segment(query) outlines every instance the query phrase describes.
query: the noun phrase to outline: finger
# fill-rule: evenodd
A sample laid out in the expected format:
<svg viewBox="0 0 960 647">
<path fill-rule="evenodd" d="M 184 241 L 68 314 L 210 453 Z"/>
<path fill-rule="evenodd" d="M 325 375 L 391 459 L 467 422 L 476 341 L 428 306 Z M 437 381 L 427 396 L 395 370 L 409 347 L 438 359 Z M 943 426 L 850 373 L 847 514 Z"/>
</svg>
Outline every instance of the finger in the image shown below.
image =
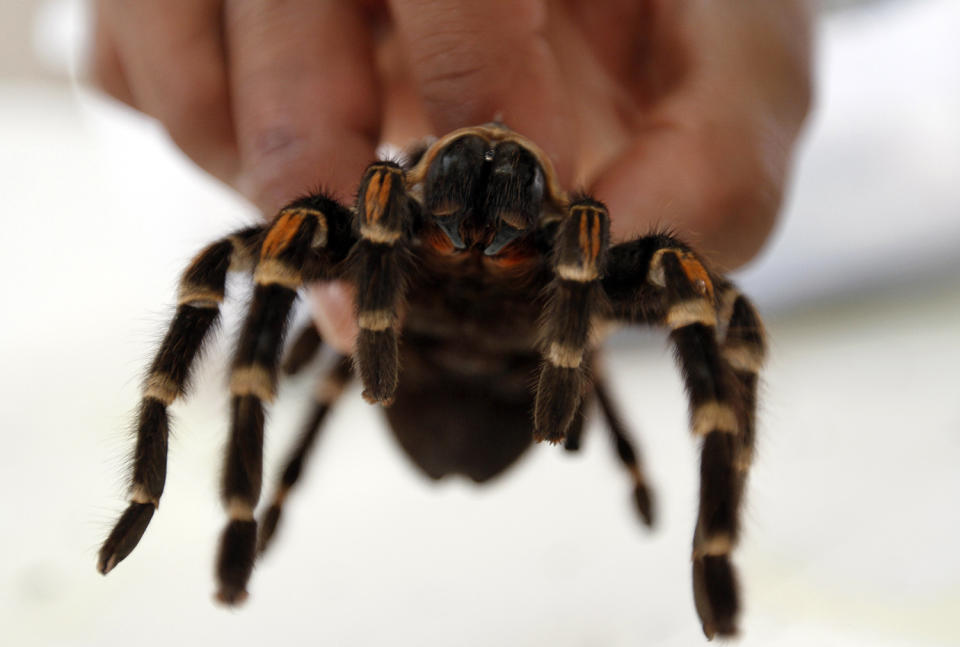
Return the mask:
<svg viewBox="0 0 960 647">
<path fill-rule="evenodd" d="M 781 201 L 786 172 L 786 147 L 756 140 L 759 134 L 730 123 L 712 123 L 688 128 L 668 125 L 646 131 L 623 153 L 608 164 L 592 187 L 592 194 L 607 205 L 611 214 L 611 236 L 620 240 L 647 234 L 654 230 L 668 229 L 689 242 L 721 268 L 728 270 L 738 267 L 754 257 L 770 233 Z"/>
<path fill-rule="evenodd" d="M 264 0 L 228 0 L 226 7 L 226 29 L 235 122 L 242 167 L 239 188 L 268 213 L 298 195 L 322 185 L 342 198 L 352 195 L 364 168 L 373 158 L 378 137 L 380 115 L 379 98 L 369 23 L 362 7 L 348 0 L 290 0 L 283 2 Z"/>
<path fill-rule="evenodd" d="M 199 165 L 221 179 L 232 181 L 236 173 L 237 157 L 233 134 L 221 25 L 222 0 L 140 0 L 136 2 L 121 0 L 102 0 L 99 6 L 105 25 L 116 40 L 116 48 L 135 104 L 138 108 L 160 120 L 178 146 Z"/>
<path fill-rule="evenodd" d="M 691 5 L 670 16 L 678 22 L 661 21 L 658 29 L 682 34 L 683 53 L 685 72 L 681 81 L 650 107 L 632 145 L 604 168 L 593 187 L 595 194 L 611 207 L 613 233 L 617 236 L 644 234 L 649 227 L 668 225 L 726 269 L 734 269 L 756 255 L 772 229 L 784 192 L 793 145 L 809 107 L 809 51 L 808 17 L 800 3 L 793 0 L 780 3 L 742 3 L 722 10 L 709 4 Z"/>
<path fill-rule="evenodd" d="M 117 50 L 117 44 L 104 19 L 101 1 L 95 11 L 92 49 L 89 64 L 89 72 L 92 82 L 105 92 L 116 99 L 133 107 L 137 107 Z"/>
<path fill-rule="evenodd" d="M 383 110 L 382 121 L 382 141 L 405 149 L 421 141 L 432 132 L 433 128 L 425 115 L 419 93 L 410 77 L 410 71 L 404 59 L 404 53 L 395 29 L 388 32 L 378 39 L 377 48 L 378 72 L 381 84 Z"/>
<path fill-rule="evenodd" d="M 474 125 L 498 119 L 541 145 L 554 161 L 564 183 L 570 178 L 575 145 L 570 136 L 571 112 L 564 90 L 563 79 L 546 37 L 548 26 L 547 3 L 543 0 L 390 0 L 390 5 L 413 80 L 419 91 L 428 119 L 439 135 L 459 127 Z"/>
<path fill-rule="evenodd" d="M 284 3 L 244 0 L 240 2 L 228 1 L 226 18 L 235 114 L 242 166 L 240 189 L 268 214 L 293 197 L 321 185 L 344 199 L 352 196 L 364 168 L 374 157 L 380 119 L 379 95 L 369 23 L 363 9 L 348 1 L 293 0 Z M 352 352 L 356 330 L 352 296 L 342 283 L 313 286 L 315 318 L 324 340 L 342 353 Z"/>
<path fill-rule="evenodd" d="M 324 341 L 340 353 L 346 355 L 353 355 L 359 330 L 356 319 L 354 303 L 354 292 L 353 287 L 342 280 L 314 285 L 309 289 L 314 319 Z"/>
</svg>

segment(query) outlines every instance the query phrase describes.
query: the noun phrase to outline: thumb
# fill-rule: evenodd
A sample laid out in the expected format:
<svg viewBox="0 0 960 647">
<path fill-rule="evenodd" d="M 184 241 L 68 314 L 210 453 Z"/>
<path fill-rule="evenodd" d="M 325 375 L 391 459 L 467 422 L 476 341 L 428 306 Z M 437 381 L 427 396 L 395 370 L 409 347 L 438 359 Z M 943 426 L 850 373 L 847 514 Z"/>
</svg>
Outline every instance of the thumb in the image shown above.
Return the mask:
<svg viewBox="0 0 960 647">
<path fill-rule="evenodd" d="M 547 5 L 543 0 L 391 0 L 390 5 L 414 84 L 419 92 L 428 120 L 439 136 L 457 128 L 498 120 L 538 143 L 554 161 L 562 181 L 569 180 L 572 167 L 573 146 L 568 136 L 571 111 L 564 92 L 560 70 L 546 39 Z"/>
</svg>

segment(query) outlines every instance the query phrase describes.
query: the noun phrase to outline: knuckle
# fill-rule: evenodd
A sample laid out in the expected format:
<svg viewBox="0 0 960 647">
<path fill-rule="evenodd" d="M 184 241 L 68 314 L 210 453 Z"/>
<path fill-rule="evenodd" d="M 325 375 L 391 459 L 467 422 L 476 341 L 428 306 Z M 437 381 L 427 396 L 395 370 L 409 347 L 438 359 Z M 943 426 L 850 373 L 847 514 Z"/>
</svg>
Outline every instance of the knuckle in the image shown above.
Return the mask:
<svg viewBox="0 0 960 647">
<path fill-rule="evenodd" d="M 498 79 L 490 72 L 497 67 L 489 65 L 482 54 L 454 33 L 435 36 L 436 43 L 425 45 L 420 54 L 413 62 L 422 99 L 429 110 L 434 113 L 455 115 L 455 120 L 465 123 L 472 120 L 472 113 L 483 109 L 479 106 L 484 94 L 477 89 L 489 89 Z"/>
<path fill-rule="evenodd" d="M 506 2 L 472 3 L 469 8 L 433 7 L 429 22 L 421 16 L 412 22 L 407 34 L 410 67 L 427 110 L 443 122 L 437 126 L 447 129 L 474 122 L 489 120 L 509 91 L 512 81 L 523 71 L 529 72 L 530 61 L 534 59 L 533 44 L 539 41 L 545 23 L 544 4 L 541 0 L 523 0 Z"/>
</svg>

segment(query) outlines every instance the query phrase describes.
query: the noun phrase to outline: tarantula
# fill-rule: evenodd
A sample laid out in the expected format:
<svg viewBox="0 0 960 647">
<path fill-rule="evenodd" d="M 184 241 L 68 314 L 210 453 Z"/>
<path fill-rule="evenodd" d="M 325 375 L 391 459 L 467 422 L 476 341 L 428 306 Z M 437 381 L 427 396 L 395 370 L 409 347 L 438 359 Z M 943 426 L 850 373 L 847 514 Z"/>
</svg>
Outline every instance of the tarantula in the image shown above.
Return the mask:
<svg viewBox="0 0 960 647">
<path fill-rule="evenodd" d="M 98 570 L 107 574 L 134 549 L 155 512 L 165 483 L 169 404 L 185 393 L 191 365 L 218 317 L 228 271 L 252 272 L 255 290 L 230 369 L 231 429 L 222 482 L 222 496 L 229 520 L 222 534 L 216 569 L 221 602 L 242 602 L 257 553 L 267 546 L 325 415 L 356 368 L 367 401 L 383 405 L 391 429 L 408 456 L 432 479 L 458 472 L 481 484 L 506 469 L 537 439 L 578 448 L 586 403 L 595 395 L 632 482 L 636 506 L 648 526 L 654 512 L 637 453 L 609 398 L 596 356 L 601 333 L 611 321 L 667 327 L 690 400 L 690 428 L 702 440 L 700 502 L 692 550 L 694 602 L 707 636 L 734 634 L 740 601 L 730 555 L 739 535 L 738 512 L 753 451 L 757 374 L 765 352 L 762 325 L 750 302 L 685 244 L 668 234 L 655 234 L 611 246 L 606 206 L 586 195 L 568 197 L 559 185 L 550 159 L 532 142 L 498 123 L 457 130 L 411 154 L 406 162 L 376 161 L 367 168 L 352 209 L 319 192 L 292 201 L 267 225 L 243 229 L 207 246 L 181 276 L 177 312 L 148 372 L 139 409 L 129 505 L 99 552 Z M 273 400 L 286 324 L 299 289 L 307 283 L 344 278 L 355 286 L 358 332 L 355 357 L 339 359 L 320 385 L 316 407 L 282 473 L 275 497 L 259 523 L 253 513 L 261 494 L 264 404 Z M 310 326 L 295 343 L 286 368 L 296 370 L 322 342 Z"/>
</svg>

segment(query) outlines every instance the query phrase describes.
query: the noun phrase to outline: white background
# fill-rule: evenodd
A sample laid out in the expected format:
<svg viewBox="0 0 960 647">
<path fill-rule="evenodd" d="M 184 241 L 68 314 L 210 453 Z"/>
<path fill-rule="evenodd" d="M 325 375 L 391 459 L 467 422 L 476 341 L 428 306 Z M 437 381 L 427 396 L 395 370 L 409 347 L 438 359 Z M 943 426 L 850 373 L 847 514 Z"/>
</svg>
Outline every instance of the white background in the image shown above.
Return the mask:
<svg viewBox="0 0 960 647">
<path fill-rule="evenodd" d="M 175 425 L 164 503 L 136 552 L 105 579 L 94 571 L 98 546 L 123 506 L 124 469 L 141 372 L 171 313 L 176 278 L 184 262 L 207 240 L 254 218 L 248 207 L 188 165 L 151 122 L 36 70 L 0 81 L 0 185 L 5 233 L 0 269 L 0 416 L 5 444 L 0 452 L 0 640 L 7 645 L 325 644 L 330 645 L 703 645 L 690 594 L 689 549 L 696 504 L 696 446 L 688 435 L 680 383 L 662 334 L 628 331 L 611 340 L 610 366 L 615 390 L 644 448 L 661 515 L 654 533 L 644 532 L 630 508 L 628 484 L 599 425 L 592 425 L 580 456 L 537 446 L 518 468 L 482 490 L 456 480 L 433 486 L 410 466 L 373 410 L 351 389 L 331 419 L 271 555 L 255 570 L 248 604 L 234 612 L 213 604 L 212 560 L 223 519 L 216 492 L 226 421 L 225 369 L 230 334 L 220 335 L 197 374 L 195 395 L 174 407 Z M 819 106 L 807 134 L 785 219 L 766 253 L 740 277 L 767 317 L 773 352 L 763 391 L 759 454 L 745 516 L 745 539 L 736 556 L 744 589 L 743 645 L 960 645 L 960 505 L 960 276 L 960 72 L 960 6 L 952 0 L 886 2 L 837 12 L 821 19 L 818 68 Z M 272 474 L 311 398 L 311 376 L 285 384 L 269 419 L 266 474 Z M 26 32 L 48 66 L 71 58 L 61 45 L 75 38 L 76 3 L 40 3 L 39 26 Z M 239 299 L 225 311 L 225 333 L 235 332 L 244 301 L 244 286 L 231 284 Z"/>
</svg>

